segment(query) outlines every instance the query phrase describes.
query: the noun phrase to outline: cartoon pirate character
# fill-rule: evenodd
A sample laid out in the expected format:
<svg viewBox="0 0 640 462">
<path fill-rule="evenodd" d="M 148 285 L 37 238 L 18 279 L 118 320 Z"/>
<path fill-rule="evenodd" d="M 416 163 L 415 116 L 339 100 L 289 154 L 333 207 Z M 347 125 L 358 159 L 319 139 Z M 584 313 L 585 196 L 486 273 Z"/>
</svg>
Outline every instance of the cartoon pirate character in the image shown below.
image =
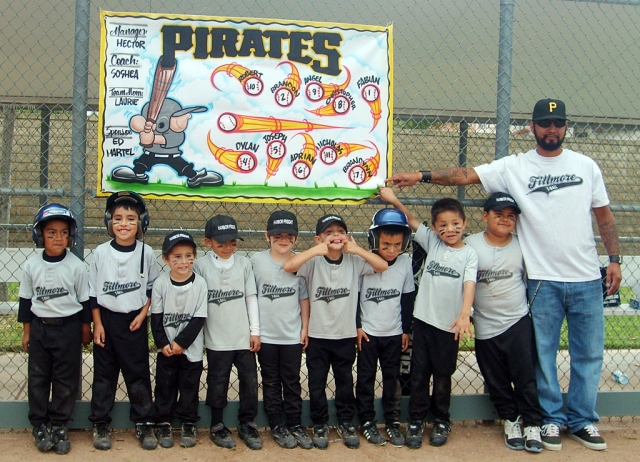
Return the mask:
<svg viewBox="0 0 640 462">
<path fill-rule="evenodd" d="M 147 173 L 156 165 L 166 165 L 175 170 L 178 175 L 187 177 L 187 187 L 192 188 L 203 186 L 221 186 L 225 182 L 219 173 L 203 169 L 196 171 L 193 164 L 184 159 L 180 147 L 184 142 L 186 137 L 184 132 L 192 113 L 207 112 L 207 107 L 197 106 L 183 108 L 179 102 L 166 97 L 153 128 L 154 139 L 151 146 L 146 146 L 142 155 L 133 161 L 133 168 L 122 166 L 114 168 L 111 174 L 111 179 L 118 182 L 148 184 L 149 177 Z M 137 115 L 131 118 L 130 127 L 142 137 L 149 108 L 149 102 L 142 107 L 141 115 Z M 141 138 L 141 145 L 145 146 Z"/>
</svg>

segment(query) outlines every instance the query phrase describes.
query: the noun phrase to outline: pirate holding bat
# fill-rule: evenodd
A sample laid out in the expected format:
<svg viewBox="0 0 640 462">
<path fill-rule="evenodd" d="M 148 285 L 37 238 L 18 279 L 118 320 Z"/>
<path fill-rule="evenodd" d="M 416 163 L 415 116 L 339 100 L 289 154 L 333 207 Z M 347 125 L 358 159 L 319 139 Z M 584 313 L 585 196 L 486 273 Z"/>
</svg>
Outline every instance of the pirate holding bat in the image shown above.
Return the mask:
<svg viewBox="0 0 640 462">
<path fill-rule="evenodd" d="M 125 183 L 134 183 L 147 184 L 149 179 L 148 173 L 154 166 L 159 164 L 168 166 L 175 170 L 178 175 L 187 177 L 187 188 L 197 188 L 201 186 L 220 186 L 224 184 L 223 178 L 219 173 L 203 169 L 196 171 L 193 164 L 184 159 L 180 147 L 184 142 L 186 137 L 184 132 L 192 113 L 206 112 L 207 108 L 202 106 L 196 106 L 183 108 L 179 102 L 166 96 L 174 75 L 177 64 L 175 60 L 166 63 L 162 56 L 158 63 L 155 74 L 151 100 L 142 107 L 141 115 L 133 116 L 129 123 L 132 130 L 140 134 L 140 143 L 144 148 L 143 154 L 133 161 L 133 168 L 126 166 L 116 167 L 111 174 L 112 180 Z"/>
</svg>

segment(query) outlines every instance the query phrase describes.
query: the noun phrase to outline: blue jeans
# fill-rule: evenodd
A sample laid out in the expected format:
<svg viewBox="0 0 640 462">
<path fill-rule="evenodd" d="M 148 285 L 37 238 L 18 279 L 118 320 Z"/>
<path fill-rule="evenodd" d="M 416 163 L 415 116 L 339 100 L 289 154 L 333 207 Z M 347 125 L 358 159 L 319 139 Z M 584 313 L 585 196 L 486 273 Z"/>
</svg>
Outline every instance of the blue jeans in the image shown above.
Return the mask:
<svg viewBox="0 0 640 462">
<path fill-rule="evenodd" d="M 543 420 L 545 424 L 554 423 L 560 426 L 566 425 L 569 432 L 574 432 L 599 420 L 595 408 L 603 361 L 604 339 L 604 312 L 601 280 L 568 283 L 549 281 L 528 280 L 528 297 L 532 298 L 537 288 L 537 293 L 531 307 L 537 352 L 536 375 L 539 401 L 543 411 Z M 567 397 L 567 412 L 563 413 L 563 401 L 558 379 L 558 372 L 556 361 L 563 318 L 567 318 L 570 362 L 570 382 Z"/>
</svg>

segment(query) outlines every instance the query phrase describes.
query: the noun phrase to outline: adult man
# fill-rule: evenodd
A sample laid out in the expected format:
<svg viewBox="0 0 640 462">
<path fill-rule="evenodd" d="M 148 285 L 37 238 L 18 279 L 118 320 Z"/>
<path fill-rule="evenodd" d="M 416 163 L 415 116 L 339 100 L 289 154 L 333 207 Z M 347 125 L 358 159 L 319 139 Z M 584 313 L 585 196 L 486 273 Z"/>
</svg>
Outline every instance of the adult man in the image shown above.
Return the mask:
<svg viewBox="0 0 640 462">
<path fill-rule="evenodd" d="M 565 424 L 570 437 L 593 450 L 605 450 L 607 446 L 594 423 L 600 420 L 595 408 L 603 357 L 604 335 L 604 319 L 599 266 L 591 218 L 591 211 L 595 216 L 599 231 L 610 260 L 607 270 L 606 282 L 609 295 L 619 288 L 621 277 L 618 234 L 600 169 L 590 158 L 562 147 L 568 125 L 564 103 L 557 99 L 542 99 L 534 107 L 530 128 L 536 139 L 536 149 L 510 156 L 473 168 L 450 168 L 441 170 L 397 174 L 388 179 L 397 187 L 413 185 L 419 181 L 445 185 L 482 184 L 487 193 L 506 192 L 515 198 L 522 211 L 517 228 L 528 274 L 528 294 L 535 333 L 538 359 L 536 374 L 539 398 L 543 411 L 542 441 L 545 449 L 561 450 L 560 428 Z M 569 327 L 570 381 L 566 413 L 562 410 L 563 402 L 557 378 L 556 360 L 562 323 L 565 317 Z"/>
</svg>

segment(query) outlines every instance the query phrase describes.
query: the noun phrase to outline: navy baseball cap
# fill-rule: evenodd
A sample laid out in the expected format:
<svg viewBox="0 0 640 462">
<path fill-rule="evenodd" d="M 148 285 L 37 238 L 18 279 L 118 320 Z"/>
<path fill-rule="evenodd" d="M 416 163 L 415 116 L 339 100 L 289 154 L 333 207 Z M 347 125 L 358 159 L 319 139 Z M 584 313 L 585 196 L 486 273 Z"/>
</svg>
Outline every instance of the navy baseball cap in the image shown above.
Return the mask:
<svg viewBox="0 0 640 462">
<path fill-rule="evenodd" d="M 205 237 L 208 238 L 213 239 L 218 242 L 223 243 L 227 242 L 233 239 L 245 240 L 240 237 L 236 220 L 229 216 L 223 215 L 216 215 L 208 220 L 205 227 Z"/>
<path fill-rule="evenodd" d="M 487 212 L 491 210 L 498 211 L 502 210 L 508 207 L 513 207 L 518 215 L 521 211 L 513 197 L 506 193 L 501 192 L 493 193 L 493 194 L 487 198 L 483 205 L 484 211 Z"/>
<path fill-rule="evenodd" d="M 566 110 L 564 102 L 560 100 L 547 98 L 538 101 L 533 110 L 532 117 L 532 121 L 537 121 L 550 119 L 563 120 L 567 120 L 566 114 Z"/>
<path fill-rule="evenodd" d="M 346 232 L 347 230 L 347 226 L 343 218 L 338 215 L 334 214 L 328 214 L 323 216 L 317 221 L 316 230 L 316 235 L 319 235 L 330 226 L 333 222 L 339 222 Z"/>
<path fill-rule="evenodd" d="M 268 236 L 272 236 L 283 233 L 287 233 L 297 237 L 299 233 L 297 219 L 295 215 L 288 211 L 279 210 L 272 213 L 268 220 L 267 227 L 267 232 Z"/>
<path fill-rule="evenodd" d="M 169 252 L 174 246 L 180 243 L 190 243 L 193 247 L 197 247 L 196 243 L 192 235 L 185 231 L 175 231 L 165 236 L 162 246 L 162 252 L 165 253 Z"/>
</svg>

